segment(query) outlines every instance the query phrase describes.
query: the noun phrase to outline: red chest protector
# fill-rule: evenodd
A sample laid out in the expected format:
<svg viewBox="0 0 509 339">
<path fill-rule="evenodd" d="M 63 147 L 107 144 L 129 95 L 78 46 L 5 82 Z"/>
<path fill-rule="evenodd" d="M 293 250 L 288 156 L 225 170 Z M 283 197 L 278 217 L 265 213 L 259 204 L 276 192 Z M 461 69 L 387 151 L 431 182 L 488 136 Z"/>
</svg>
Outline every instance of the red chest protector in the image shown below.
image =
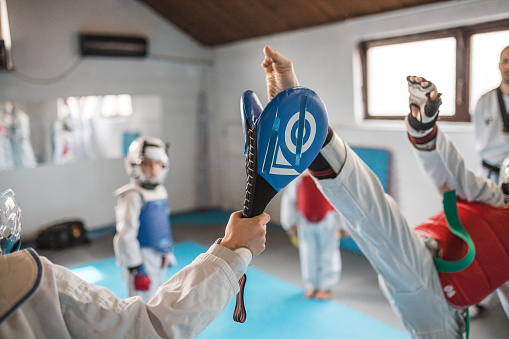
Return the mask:
<svg viewBox="0 0 509 339">
<path fill-rule="evenodd" d="M 330 211 L 334 209 L 333 207 L 318 189 L 313 179 L 309 176 L 302 176 L 297 188 L 297 209 L 308 221 L 315 222 L 321 221 L 326 215 Z"/>
<path fill-rule="evenodd" d="M 475 246 L 475 255 L 474 260 L 468 267 L 458 272 L 450 273 L 438 272 L 445 297 L 453 307 L 464 309 L 481 301 L 505 282 L 509 280 L 509 208 L 498 208 L 479 203 L 471 203 L 458 199 L 457 208 L 459 219 L 470 236 Z M 468 250 L 468 246 L 463 240 L 451 233 L 447 225 L 446 218 L 442 210 L 422 224 L 415 228 L 416 232 L 425 236 L 431 236 L 437 241 L 442 250 L 442 260 L 456 261 L 464 257 Z"/>
</svg>

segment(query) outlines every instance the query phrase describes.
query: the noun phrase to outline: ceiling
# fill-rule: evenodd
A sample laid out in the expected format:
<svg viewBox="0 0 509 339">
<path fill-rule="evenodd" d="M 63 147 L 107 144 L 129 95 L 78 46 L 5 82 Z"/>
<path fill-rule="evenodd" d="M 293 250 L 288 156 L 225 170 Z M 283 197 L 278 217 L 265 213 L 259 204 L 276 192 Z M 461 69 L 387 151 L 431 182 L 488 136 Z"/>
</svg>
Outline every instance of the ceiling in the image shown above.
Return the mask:
<svg viewBox="0 0 509 339">
<path fill-rule="evenodd" d="M 451 0 L 138 0 L 152 8 L 164 18 L 184 31 L 200 43 L 206 46 L 214 46 L 272 34 L 297 30 L 303 28 L 338 22 L 348 19 L 438 2 L 443 2 Z"/>
</svg>

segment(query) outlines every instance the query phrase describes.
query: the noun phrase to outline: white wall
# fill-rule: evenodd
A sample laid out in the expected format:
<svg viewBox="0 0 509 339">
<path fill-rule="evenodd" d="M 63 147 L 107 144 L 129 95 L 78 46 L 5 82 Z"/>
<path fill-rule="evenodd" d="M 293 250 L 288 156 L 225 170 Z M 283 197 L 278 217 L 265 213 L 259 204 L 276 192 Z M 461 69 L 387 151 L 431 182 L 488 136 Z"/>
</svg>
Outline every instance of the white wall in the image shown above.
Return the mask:
<svg viewBox="0 0 509 339">
<path fill-rule="evenodd" d="M 393 192 L 403 211 L 408 217 L 410 225 L 415 226 L 441 208 L 441 198 L 420 171 L 412 155 L 402 123 L 386 122 L 367 123 L 362 121 L 362 103 L 360 97 L 360 77 L 359 62 L 356 50 L 359 41 L 465 25 L 509 17 L 509 1 L 466 1 L 447 2 L 352 20 L 336 24 L 266 37 L 228 45 L 215 49 L 215 61 L 214 74 L 210 91 L 212 100 L 211 104 L 214 120 L 211 144 L 227 146 L 223 148 L 216 148 L 212 166 L 214 170 L 213 191 L 214 197 L 220 200 L 225 208 L 241 209 L 244 195 L 245 177 L 244 171 L 243 142 L 239 111 L 239 99 L 244 90 L 250 89 L 257 93 L 263 103 L 267 102 L 264 73 L 260 65 L 263 58 L 262 48 L 266 45 L 278 49 L 293 60 L 301 85 L 314 89 L 326 103 L 329 113 L 330 125 L 352 146 L 370 146 L 388 149 L 393 153 Z M 465 157 L 467 166 L 477 171 L 478 161 L 474 148 L 472 127 L 470 123 L 448 125 L 442 122 L 443 129 L 451 135 Z M 279 220 L 279 200 L 277 196 L 269 205 L 267 210 L 275 220 Z"/>
<path fill-rule="evenodd" d="M 114 94 L 122 93 L 159 95 L 163 97 L 165 141 L 171 143 L 170 154 L 171 169 L 166 184 L 170 194 L 170 206 L 173 212 L 195 208 L 198 204 L 197 169 L 204 168 L 197 143 L 200 138 L 197 126 L 200 92 L 205 89 L 210 117 L 209 206 L 221 206 L 227 209 L 241 209 L 244 198 L 245 181 L 242 132 L 239 111 L 239 98 L 244 89 L 253 89 L 266 104 L 264 76 L 260 66 L 263 46 L 269 45 L 282 51 L 293 59 L 302 85 L 315 89 L 325 101 L 329 110 L 331 124 L 348 143 L 357 146 L 377 146 L 391 150 L 393 155 L 393 192 L 413 226 L 440 208 L 440 198 L 420 173 L 412 155 L 401 123 L 366 123 L 362 121 L 358 63 L 356 48 L 358 41 L 505 18 L 509 17 L 509 1 L 453 1 L 353 20 L 331 25 L 261 38 L 210 49 L 204 48 L 139 2 L 132 0 L 8 0 L 15 72 L 0 72 L 0 100 L 45 100 L 68 96 Z M 10 187 L 17 191 L 23 208 L 24 236 L 29 237 L 48 224 L 69 217 L 83 218 L 90 229 L 111 225 L 114 219 L 112 191 L 128 180 L 123 171 L 122 160 L 94 161 L 59 167 L 45 166 L 32 170 L 0 172 L 0 190 Z M 151 57 L 144 59 L 79 58 L 77 35 L 79 31 L 96 33 L 139 34 L 148 36 Z M 442 125 L 458 144 L 469 166 L 475 167 L 478 162 L 473 150 L 472 127 L 468 124 Z M 279 221 L 279 196 L 267 207 L 274 220 Z M 69 73 L 61 79 L 54 78 L 69 69 Z M 162 55 L 169 60 L 156 59 L 154 55 Z M 213 59 L 214 66 L 204 61 Z"/>
<path fill-rule="evenodd" d="M 12 55 L 15 72 L 0 72 L 0 100 L 43 101 L 69 96 L 116 94 L 124 93 L 157 95 L 162 96 L 164 141 L 170 143 L 170 171 L 166 184 L 169 191 L 171 211 L 193 209 L 196 205 L 197 196 L 194 186 L 197 174 L 195 170 L 199 155 L 195 146 L 197 138 L 197 118 L 200 94 L 210 65 L 202 60 L 211 60 L 211 52 L 198 44 L 140 2 L 132 0 L 7 0 L 12 42 Z M 40 228 L 64 218 L 78 217 L 84 219 L 88 228 L 92 229 L 112 225 L 114 221 L 114 200 L 111 192 L 128 181 L 121 159 L 117 160 L 92 161 L 63 166 L 46 165 L 32 170 L 14 170 L 0 173 L 0 189 L 13 188 L 18 193 L 23 212 L 23 234 L 26 239 L 34 236 Z M 80 57 L 78 47 L 78 32 L 126 35 L 132 34 L 146 36 L 149 40 L 150 57 L 143 59 Z M 56 78 L 67 71 L 68 75 Z"/>
</svg>

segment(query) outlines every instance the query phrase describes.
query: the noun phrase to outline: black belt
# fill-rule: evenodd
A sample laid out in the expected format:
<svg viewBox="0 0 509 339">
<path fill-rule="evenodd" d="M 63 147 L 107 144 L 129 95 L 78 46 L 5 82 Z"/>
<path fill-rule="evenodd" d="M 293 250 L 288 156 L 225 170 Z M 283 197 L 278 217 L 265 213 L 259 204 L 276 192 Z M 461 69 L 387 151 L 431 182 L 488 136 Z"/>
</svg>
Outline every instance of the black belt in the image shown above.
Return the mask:
<svg viewBox="0 0 509 339">
<path fill-rule="evenodd" d="M 490 164 L 483 160 L 482 163 L 483 166 L 491 171 L 495 171 L 498 172 L 500 171 L 500 167 L 495 165 Z"/>
</svg>

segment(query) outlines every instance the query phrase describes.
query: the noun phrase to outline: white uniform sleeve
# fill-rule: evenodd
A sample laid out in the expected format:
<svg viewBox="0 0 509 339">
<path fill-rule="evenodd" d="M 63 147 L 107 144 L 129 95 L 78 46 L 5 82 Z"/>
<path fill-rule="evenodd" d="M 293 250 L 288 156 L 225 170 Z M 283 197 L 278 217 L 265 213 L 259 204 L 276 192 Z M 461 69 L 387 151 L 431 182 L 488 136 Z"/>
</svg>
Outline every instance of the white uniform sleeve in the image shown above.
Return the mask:
<svg viewBox="0 0 509 339">
<path fill-rule="evenodd" d="M 297 188 L 300 181 L 300 177 L 298 177 L 289 184 L 284 190 L 281 198 L 281 202 L 280 221 L 282 226 L 284 230 L 288 230 L 293 226 L 297 224 L 298 217 L 297 204 Z"/>
<path fill-rule="evenodd" d="M 0 268 L 10 267 L 13 263 L 8 260 L 19 255 L 34 257 L 31 261 L 26 263 L 24 271 L 39 272 L 37 286 L 27 298 L 11 304 L 17 305 L 0 324 L 1 337 L 17 338 L 194 338 L 206 328 L 224 309 L 239 289 L 238 281 L 247 268 L 246 263 L 239 254 L 219 245 L 214 244 L 206 253 L 201 254 L 189 265 L 185 267 L 159 288 L 153 299 L 145 305 L 140 297 L 132 297 L 122 300 L 105 288 L 90 284 L 82 280 L 64 267 L 53 264 L 45 258 L 37 256 L 34 251 L 21 251 L 15 256 L 10 255 L 0 258 Z M 11 275 L 8 279 L 0 280 L 0 289 L 4 291 L 4 284 L 19 285 L 24 275 Z"/>
<path fill-rule="evenodd" d="M 464 160 L 448 136 L 442 132 L 439 127 L 437 134 L 437 138 L 436 149 L 432 151 L 419 151 L 413 147 L 414 152 L 421 166 L 430 179 L 440 191 L 442 193 L 448 190 L 455 189 L 458 196 L 468 201 L 483 202 L 495 206 L 500 206 L 504 204 L 503 194 L 497 183 L 493 181 L 480 176 L 476 176 L 472 171 L 466 169 Z"/>
<path fill-rule="evenodd" d="M 239 291 L 239 280 L 245 272 L 247 267 L 246 263 L 240 255 L 224 247 L 214 244 L 207 252 L 198 256 L 194 262 L 180 271 L 162 286 L 163 291 L 159 290 L 156 296 L 147 304 L 147 308 L 166 326 L 165 331 L 171 338 L 193 338 L 203 331 L 224 309 L 228 303 Z"/>
<path fill-rule="evenodd" d="M 472 119 L 474 124 L 475 146 L 478 153 L 483 158 L 483 152 L 488 142 L 486 133 L 484 128 L 485 120 L 490 118 L 491 113 L 488 109 L 487 104 L 488 98 L 486 93 L 478 101 Z"/>
<path fill-rule="evenodd" d="M 118 197 L 115 213 L 116 221 L 116 234 L 114 238 L 114 248 L 117 259 L 122 266 L 127 267 L 134 267 L 143 264 L 143 260 L 139 242 L 137 238 L 140 224 L 139 219 L 140 213 L 143 206 L 143 200 L 141 195 L 138 191 L 130 190 Z"/>
</svg>

